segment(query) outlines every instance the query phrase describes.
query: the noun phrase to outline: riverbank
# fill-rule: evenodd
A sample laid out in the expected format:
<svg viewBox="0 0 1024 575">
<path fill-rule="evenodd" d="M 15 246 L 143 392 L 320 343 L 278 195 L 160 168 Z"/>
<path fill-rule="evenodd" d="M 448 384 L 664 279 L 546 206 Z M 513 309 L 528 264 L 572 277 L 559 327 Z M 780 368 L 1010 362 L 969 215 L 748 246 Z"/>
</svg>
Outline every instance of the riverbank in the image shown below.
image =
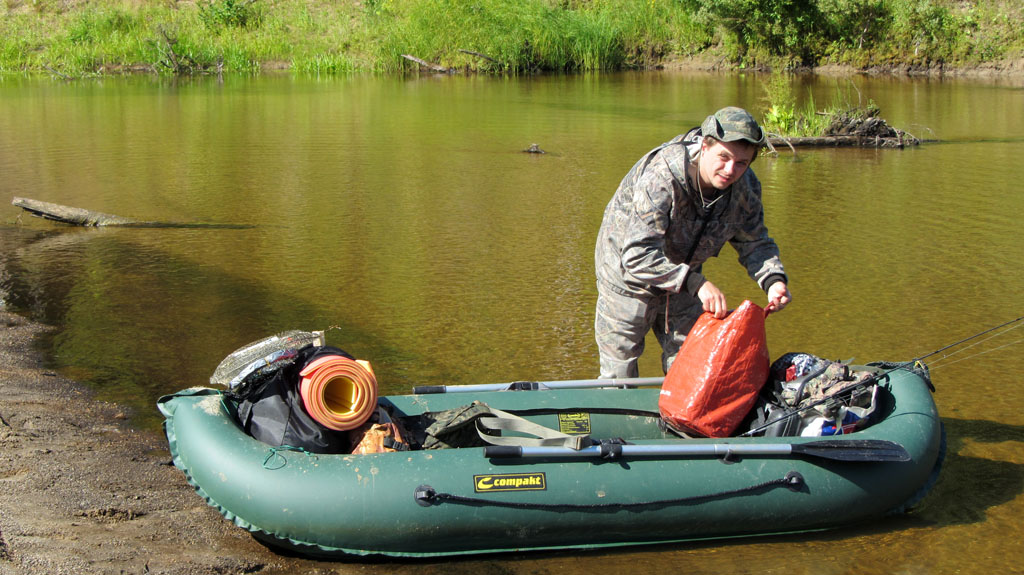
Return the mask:
<svg viewBox="0 0 1024 575">
<path fill-rule="evenodd" d="M 33 347 L 33 340 L 47 328 L 0 308 L 0 425 L 0 575 L 57 574 L 121 574 L 338 573 L 330 565 L 276 555 L 204 503 L 172 463 L 165 439 L 158 433 L 137 431 L 125 424 L 129 414 L 119 405 L 92 400 L 87 389 L 41 367 L 41 356 Z"/>
<path fill-rule="evenodd" d="M 812 0 L 796 5 L 755 2 L 755 11 L 731 2 L 654 3 L 641 0 L 603 0 L 599 2 L 416 0 L 397 2 L 386 0 L 323 2 L 228 0 L 123 3 L 116 0 L 8 0 L 0 10 L 0 73 L 47 73 L 66 79 L 138 72 L 177 76 L 200 74 L 252 74 L 281 69 L 320 76 L 361 72 L 388 73 L 452 71 L 492 74 L 528 74 L 538 72 L 582 72 L 657 68 L 673 58 L 697 55 L 718 60 L 725 69 L 793 69 L 835 63 L 861 70 L 968 70 L 1024 57 L 1024 34 L 1017 25 L 1024 10 L 1015 0 L 979 0 L 975 2 L 896 0 L 871 4 Z M 746 17 L 737 19 L 735 10 L 746 11 Z"/>
<path fill-rule="evenodd" d="M 1024 82 L 1024 56 L 1020 56 L 975 64 L 954 66 L 941 63 L 924 66 L 918 66 L 907 64 L 895 64 L 862 68 L 844 64 L 829 64 L 799 69 L 794 72 L 832 77 L 883 76 L 914 78 L 960 78 L 986 80 L 997 79 L 1010 81 L 1011 83 Z M 661 68 L 667 71 L 688 72 L 737 72 L 736 67 L 707 55 L 685 57 L 673 57 L 664 61 Z M 770 73 L 769 69 L 755 70 L 755 72 Z"/>
</svg>

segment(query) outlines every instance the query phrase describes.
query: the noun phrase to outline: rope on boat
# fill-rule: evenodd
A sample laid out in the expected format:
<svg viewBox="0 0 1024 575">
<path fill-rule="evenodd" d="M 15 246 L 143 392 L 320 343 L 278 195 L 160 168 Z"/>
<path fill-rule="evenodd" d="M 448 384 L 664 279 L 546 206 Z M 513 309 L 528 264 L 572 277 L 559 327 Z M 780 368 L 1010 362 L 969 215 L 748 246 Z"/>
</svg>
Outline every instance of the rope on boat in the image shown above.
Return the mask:
<svg viewBox="0 0 1024 575">
<path fill-rule="evenodd" d="M 315 460 L 318 459 L 317 455 L 302 447 L 286 445 L 275 447 L 269 447 L 268 452 L 262 464 L 263 468 L 269 470 L 275 470 L 283 468 L 287 465 L 287 458 L 280 454 L 281 451 L 289 451 L 303 453 Z"/>
<path fill-rule="evenodd" d="M 657 507 L 693 504 L 715 499 L 748 494 L 776 487 L 785 487 L 795 492 L 803 490 L 805 483 L 804 477 L 795 470 L 789 472 L 783 477 L 747 487 L 708 494 L 679 498 L 644 502 L 622 503 L 573 504 L 565 503 L 534 503 L 501 501 L 468 497 L 446 493 L 439 493 L 428 485 L 421 485 L 414 491 L 414 499 L 420 506 L 427 507 L 444 503 L 452 503 L 476 506 L 488 506 L 523 509 L 554 511 L 614 511 L 635 509 L 647 507 Z"/>
</svg>

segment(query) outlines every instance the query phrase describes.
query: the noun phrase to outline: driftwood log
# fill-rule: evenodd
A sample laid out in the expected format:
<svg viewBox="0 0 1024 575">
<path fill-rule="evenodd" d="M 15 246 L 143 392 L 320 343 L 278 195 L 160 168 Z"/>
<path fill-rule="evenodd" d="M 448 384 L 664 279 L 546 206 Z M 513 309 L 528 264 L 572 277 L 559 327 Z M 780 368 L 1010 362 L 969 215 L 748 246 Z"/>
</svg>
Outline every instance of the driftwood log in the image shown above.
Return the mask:
<svg viewBox="0 0 1024 575">
<path fill-rule="evenodd" d="M 12 201 L 13 205 L 21 208 L 35 216 L 50 220 L 81 226 L 140 226 L 153 225 L 155 222 L 145 222 L 129 218 L 41 201 L 25 198 L 15 197 Z"/>
<path fill-rule="evenodd" d="M 865 147 L 888 148 L 901 148 L 921 144 L 919 139 L 908 136 L 888 137 L 849 135 L 837 135 L 833 136 L 809 137 L 796 137 L 792 138 L 772 137 L 768 141 L 775 147 L 789 146 L 800 147 Z"/>
<path fill-rule="evenodd" d="M 143 227 L 245 229 L 255 227 L 251 225 L 232 224 L 146 221 L 140 220 L 42 201 L 18 197 L 13 197 L 12 205 L 19 207 L 34 216 L 63 223 L 89 227 Z"/>
</svg>

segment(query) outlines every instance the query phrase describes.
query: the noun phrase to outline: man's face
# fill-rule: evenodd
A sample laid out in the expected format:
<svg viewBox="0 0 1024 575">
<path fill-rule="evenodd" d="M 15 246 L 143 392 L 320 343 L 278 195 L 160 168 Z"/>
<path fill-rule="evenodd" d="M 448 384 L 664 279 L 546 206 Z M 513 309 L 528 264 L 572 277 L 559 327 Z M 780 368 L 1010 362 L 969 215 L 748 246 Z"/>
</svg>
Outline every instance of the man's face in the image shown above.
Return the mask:
<svg viewBox="0 0 1024 575">
<path fill-rule="evenodd" d="M 705 183 L 710 182 L 713 187 L 719 190 L 725 190 L 743 175 L 753 160 L 756 154 L 756 148 L 745 141 L 723 142 L 716 141 L 709 146 L 706 140 L 702 145 L 702 156 L 700 160 L 700 175 Z"/>
</svg>

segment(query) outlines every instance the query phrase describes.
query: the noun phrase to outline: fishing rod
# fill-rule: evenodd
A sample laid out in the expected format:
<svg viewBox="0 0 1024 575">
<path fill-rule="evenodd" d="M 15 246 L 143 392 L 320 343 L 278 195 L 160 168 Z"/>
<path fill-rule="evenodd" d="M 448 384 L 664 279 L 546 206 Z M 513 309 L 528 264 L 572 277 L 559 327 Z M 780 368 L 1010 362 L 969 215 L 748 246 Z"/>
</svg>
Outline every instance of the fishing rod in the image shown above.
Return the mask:
<svg viewBox="0 0 1024 575">
<path fill-rule="evenodd" d="M 985 330 L 953 343 L 949 344 L 929 353 L 896 365 L 864 380 L 860 385 L 847 387 L 837 394 L 820 399 L 802 407 L 796 409 L 762 425 L 747 431 L 739 435 L 740 437 L 751 436 L 776 424 L 790 419 L 828 401 L 837 397 L 842 393 L 850 392 L 862 385 L 879 381 L 895 371 L 917 364 L 923 360 L 951 348 L 962 344 L 1004 327 L 1024 320 L 1024 316 L 1022 316 Z M 926 377 L 926 382 L 932 392 L 936 392 L 934 386 Z M 812 379 L 824 371 L 819 370 L 808 379 Z"/>
<path fill-rule="evenodd" d="M 999 325 L 985 330 L 956 342 L 952 343 L 930 353 L 912 360 L 893 368 L 893 370 L 902 368 L 937 354 L 948 349 L 962 344 L 991 332 L 1015 323 L 1024 320 L 1024 315 L 1015 319 L 1011 320 Z"/>
</svg>

